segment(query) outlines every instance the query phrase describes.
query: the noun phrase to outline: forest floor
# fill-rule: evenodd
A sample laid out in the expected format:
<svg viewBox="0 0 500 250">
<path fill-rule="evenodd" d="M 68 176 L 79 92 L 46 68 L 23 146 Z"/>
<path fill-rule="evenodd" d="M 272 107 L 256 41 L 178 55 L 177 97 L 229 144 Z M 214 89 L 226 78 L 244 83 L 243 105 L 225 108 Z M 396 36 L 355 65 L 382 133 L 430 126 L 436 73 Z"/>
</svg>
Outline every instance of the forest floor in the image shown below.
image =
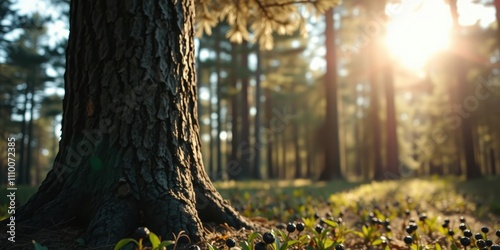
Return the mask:
<svg viewBox="0 0 500 250">
<path fill-rule="evenodd" d="M 341 244 L 347 249 L 462 249 L 460 238 L 469 232 L 459 229 L 462 220 L 472 234 L 470 247 L 476 246 L 475 234 L 480 233 L 484 240 L 489 239 L 496 244 L 500 243 L 500 239 L 495 233 L 500 227 L 500 178 L 496 177 L 467 181 L 454 177 L 434 177 L 427 178 L 355 183 L 342 181 L 337 181 L 328 183 L 303 180 L 266 182 L 258 181 L 216 183 L 218 190 L 244 215 L 270 228 L 280 241 L 269 249 L 283 247 L 283 242 L 293 242 L 292 249 L 332 249 Z M 229 230 L 217 233 L 209 244 L 223 250 L 225 238 L 233 238 L 243 246 L 261 241 L 265 230 L 261 229 L 257 236 L 252 235 L 253 231 L 239 231 Z M 312 237 L 303 240 L 296 230 L 288 234 L 287 227 L 289 222 L 297 224 L 301 222 L 305 223 L 306 228 L 302 235 L 307 234 Z M 412 220 L 418 229 L 408 233 L 406 228 Z M 403 241 L 406 235 L 412 236 L 413 244 L 408 245 Z M 488 227 L 489 233 L 481 233 L 483 227 Z M 443 227 L 444 220 L 450 220 L 447 227 Z M 321 225 L 323 229 L 320 234 L 317 225 Z M 450 228 L 454 236 L 449 235 Z"/>
<path fill-rule="evenodd" d="M 324 182 L 313 182 L 306 180 L 278 181 L 215 182 L 215 185 L 221 194 L 239 211 L 258 226 L 252 230 L 235 230 L 223 225 L 207 225 L 207 229 L 213 233 L 207 242 L 198 243 L 202 248 L 215 249 L 229 249 L 225 242 L 234 240 L 237 246 L 244 250 L 252 250 L 265 245 L 261 242 L 266 240 L 266 232 L 271 232 L 276 240 L 263 249 L 413 249 L 464 249 L 460 239 L 469 233 L 470 247 L 481 246 L 480 237 L 487 243 L 489 238 L 493 244 L 499 244 L 500 224 L 500 177 L 489 177 L 471 181 L 467 181 L 454 177 L 433 177 L 429 178 L 398 180 L 378 182 L 348 182 L 344 181 Z M 78 232 L 68 232 L 60 236 L 63 241 L 72 239 L 73 243 Z M 412 244 L 406 244 L 404 240 L 406 236 L 411 236 Z M 36 189 L 25 188 L 26 197 Z M 0 217 L 6 212 L 0 204 Z M 484 226 L 489 229 L 487 233 L 482 232 Z M 460 229 L 462 220 L 466 229 Z M 300 225 L 304 225 L 304 230 L 299 232 Z M 44 239 L 39 240 L 43 245 Z M 294 228 L 288 223 L 293 223 Z M 408 229 L 413 225 L 414 229 Z"/>
</svg>

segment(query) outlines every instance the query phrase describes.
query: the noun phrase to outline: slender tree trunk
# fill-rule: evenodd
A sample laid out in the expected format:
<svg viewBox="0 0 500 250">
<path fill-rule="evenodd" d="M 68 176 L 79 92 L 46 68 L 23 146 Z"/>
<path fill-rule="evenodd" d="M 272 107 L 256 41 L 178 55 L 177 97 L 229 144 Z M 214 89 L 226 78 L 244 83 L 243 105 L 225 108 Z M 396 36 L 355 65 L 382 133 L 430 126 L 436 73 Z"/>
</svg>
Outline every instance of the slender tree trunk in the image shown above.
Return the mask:
<svg viewBox="0 0 500 250">
<path fill-rule="evenodd" d="M 313 178 L 313 173 L 312 169 L 314 153 L 313 149 L 312 136 L 310 125 L 307 121 L 305 124 L 304 135 L 303 139 L 304 138 L 306 150 L 306 178 L 311 179 Z"/>
<path fill-rule="evenodd" d="M 496 168 L 495 153 L 493 148 L 490 148 L 490 157 L 491 171 L 491 175 L 493 176 L 497 174 Z"/>
<path fill-rule="evenodd" d="M 85 1 L 71 1 L 70 34 L 68 43 L 65 82 L 66 94 L 63 103 L 63 131 L 60 149 L 52 169 L 38 191 L 27 203 L 16 211 L 16 236 L 22 237 L 33 231 L 60 228 L 69 225 L 84 229 L 85 233 L 81 236 L 90 248 L 108 248 L 120 239 L 127 237 L 140 225 L 146 226 L 165 239 L 171 239 L 173 235 L 185 230 L 193 243 L 202 240 L 206 235 L 202 222 L 226 223 L 233 227 L 251 226 L 218 193 L 209 180 L 202 163 L 197 110 L 194 58 L 194 4 L 192 0 L 177 1 L 131 0 L 126 2 L 114 1 L 89 0 Z"/>
<path fill-rule="evenodd" d="M 213 107 L 212 103 L 213 93 L 214 92 L 213 88 L 213 84 L 209 79 L 208 84 L 209 96 L 208 105 L 209 123 L 208 130 L 209 136 L 208 165 L 207 172 L 213 181 L 217 177 L 217 173 L 214 166 L 214 148 L 215 150 L 214 144 L 215 146 L 214 140 L 216 140 L 213 135 L 214 123 L 214 119 L 212 119 Z"/>
<path fill-rule="evenodd" d="M 366 159 L 361 160 L 363 170 L 363 174 L 364 180 L 368 180 L 373 177 L 377 170 L 381 168 L 381 161 L 380 154 L 375 146 L 376 144 L 380 145 L 380 135 L 374 135 L 378 134 L 379 122 L 377 112 L 373 112 L 373 97 L 371 97 L 369 116 L 363 123 L 362 132 L 362 137 L 364 141 L 369 141 L 372 143 L 363 143 L 361 144 L 363 155 L 367 155 Z M 371 122 L 378 122 L 372 126 Z M 375 93 L 370 92 L 370 96 Z M 370 123 L 366 122 L 370 120 Z M 367 126 L 371 126 L 368 129 Z"/>
<path fill-rule="evenodd" d="M 275 151 L 273 155 L 274 167 L 274 171 L 276 178 L 277 179 L 281 179 L 282 174 L 281 169 L 281 150 L 282 148 L 280 143 L 281 141 L 281 134 L 277 134 L 276 136 L 275 134 Z"/>
<path fill-rule="evenodd" d="M 465 174 L 467 179 L 471 179 L 480 177 L 481 173 L 477 165 L 474 149 L 474 142 L 472 130 L 472 120 L 468 117 L 462 117 L 461 122 L 461 126 L 459 127 L 462 138 L 462 144 L 466 168 Z M 455 87 L 458 98 L 455 100 L 457 104 L 462 102 L 467 97 L 468 87 L 466 75 L 466 68 L 463 62 L 463 58 L 460 58 L 459 55 L 452 55 L 454 66 L 452 74 L 455 75 Z M 458 22 L 457 0 L 450 0 L 449 2 L 451 15 L 453 22 L 453 32 L 455 44 L 455 50 L 460 51 L 469 49 L 464 47 L 460 33 L 460 26 Z"/>
<path fill-rule="evenodd" d="M 222 114 L 221 110 L 222 94 L 222 90 L 221 67 L 221 57 L 220 59 L 221 50 L 220 45 L 221 41 L 220 34 L 220 29 L 218 25 L 214 30 L 215 34 L 215 38 L 216 68 L 217 79 L 216 86 L 216 91 L 217 101 L 216 106 L 217 120 L 216 118 L 217 123 L 216 152 L 217 163 L 216 164 L 216 173 L 218 178 L 222 178 L 223 169 L 222 166 L 222 142 L 220 136 L 222 132 L 222 117 L 221 119 Z"/>
<path fill-rule="evenodd" d="M 369 129 L 372 140 L 372 150 L 371 154 L 373 155 L 374 177 L 375 179 L 380 180 L 384 178 L 384 172 L 382 164 L 381 149 L 381 135 L 379 111 L 380 110 L 379 95 L 379 83 L 377 78 L 378 58 L 377 47 L 373 44 L 369 47 L 369 52 L 371 56 L 370 61 L 370 82 L 371 86 L 370 91 L 370 124 L 371 128 Z"/>
<path fill-rule="evenodd" d="M 34 182 L 30 183 L 32 184 L 30 185 L 37 186 L 41 183 L 42 179 L 41 173 L 42 171 L 40 161 L 41 160 L 40 157 L 41 145 L 40 140 L 41 142 L 41 136 L 38 136 L 36 147 L 36 160 L 35 173 L 35 177 Z"/>
<path fill-rule="evenodd" d="M 495 11 L 497 26 L 496 32 L 497 34 L 496 40 L 497 44 L 497 49 L 500 55 L 500 0 L 494 0 Z M 494 150 L 494 146 L 492 146 L 490 150 L 490 157 L 491 165 L 492 175 L 496 175 L 498 171 L 497 170 L 496 166 L 496 162 L 495 158 L 496 154 Z M 499 152 L 497 151 L 496 151 L 497 153 Z"/>
<path fill-rule="evenodd" d="M 254 123 L 254 129 L 255 145 L 254 147 L 255 151 L 253 159 L 253 179 L 262 179 L 261 170 L 261 152 L 262 148 L 261 133 L 261 97 L 262 93 L 261 82 L 261 57 L 260 52 L 258 46 L 256 52 L 257 58 L 257 62 L 255 76 L 255 82 L 256 80 L 255 89 L 255 101 L 256 111 Z"/>
<path fill-rule="evenodd" d="M 34 140 L 33 139 L 33 130 L 34 116 L 35 100 L 35 96 L 36 74 L 39 72 L 35 69 L 33 69 L 35 76 L 30 77 L 32 80 L 31 84 L 29 84 L 30 88 L 29 93 L 30 91 L 31 96 L 30 97 L 30 119 L 28 123 L 28 141 L 26 147 L 26 159 L 24 177 L 23 177 L 25 184 L 30 185 L 31 185 L 31 175 L 33 151 L 32 144 Z"/>
<path fill-rule="evenodd" d="M 360 156 L 363 155 L 362 146 L 363 144 L 361 140 L 362 137 L 361 132 L 361 126 L 360 122 L 356 121 L 354 131 L 354 136 L 355 144 L 354 151 L 356 155 L 356 156 Z M 355 157 L 354 161 L 354 165 L 356 169 L 356 176 L 359 177 L 363 176 L 363 170 L 362 166 L 363 164 L 362 159 L 363 157 Z M 356 104 L 356 113 L 357 113 L 359 109 L 359 105 Z"/>
<path fill-rule="evenodd" d="M 279 164 L 280 171 L 280 179 L 288 179 L 289 173 L 290 168 L 287 163 L 287 141 L 286 130 L 282 132 L 284 133 L 280 133 L 281 151 L 281 164 Z"/>
<path fill-rule="evenodd" d="M 495 11 L 496 11 L 495 13 L 497 25 L 496 34 L 497 32 L 497 38 L 496 40 L 497 44 L 497 48 L 499 51 L 500 54 L 500 0 L 494 0 Z"/>
<path fill-rule="evenodd" d="M 399 167 L 398 147 L 397 130 L 397 126 L 395 105 L 395 101 L 394 84 L 393 78 L 392 59 L 391 61 L 387 52 L 386 55 L 386 62 L 384 66 L 384 86 L 386 102 L 387 119 L 386 124 L 387 141 L 386 152 L 387 163 L 386 174 L 383 176 L 386 178 L 398 177 L 399 175 L 398 167 Z"/>
<path fill-rule="evenodd" d="M 26 116 L 28 101 L 28 96 L 30 88 L 29 83 L 28 81 L 26 87 L 24 94 L 24 100 L 22 113 L 21 128 L 21 138 L 20 142 L 19 159 L 20 159 L 18 167 L 19 171 L 19 180 L 18 184 L 26 184 L 26 182 L 25 178 L 27 170 L 26 161 L 26 141 L 27 137 L 26 128 Z"/>
<path fill-rule="evenodd" d="M 300 134 L 299 127 L 297 123 L 298 122 L 295 118 L 292 125 L 293 135 L 293 145 L 295 158 L 294 161 L 294 179 L 298 179 L 303 177 L 302 171 L 301 152 L 299 138 Z M 293 100 L 291 103 L 293 115 L 297 113 L 297 109 L 296 104 Z M 294 89 L 292 89 L 292 93 L 296 93 Z"/>
<path fill-rule="evenodd" d="M 213 94 L 213 90 L 212 83 L 209 77 L 208 78 L 207 86 L 209 95 L 208 96 L 208 108 L 209 122 L 208 126 L 209 142 L 208 154 L 205 155 L 205 159 L 209 161 L 206 170 L 208 174 L 212 180 L 216 180 L 216 173 L 214 167 L 214 139 L 212 136 L 213 120 L 211 115 L 213 111 L 213 107 L 211 101 Z M 201 41 L 198 49 L 198 53 L 196 55 L 196 64 L 197 86 L 198 94 L 203 83 L 203 78 L 204 80 L 203 74 L 207 71 L 202 69 L 201 62 L 201 53 L 200 53 L 203 48 L 202 42 Z M 201 99 L 197 100 L 198 107 L 202 107 Z M 198 114 L 198 120 L 202 119 L 201 118 L 200 114 Z M 203 133 L 203 130 L 200 126 L 200 133 Z M 209 74 L 211 73 L 211 70 L 208 70 Z"/>
<path fill-rule="evenodd" d="M 324 137 L 324 154 L 325 162 L 319 178 L 321 180 L 342 179 L 340 160 L 338 113 L 337 82 L 337 70 L 335 37 L 334 14 L 334 9 L 331 8 L 325 12 L 325 36 L 326 58 L 326 72 L 324 78 L 324 84 L 326 104 L 326 111 Z"/>
<path fill-rule="evenodd" d="M 249 111 L 250 107 L 249 102 L 249 68 L 248 61 L 249 51 L 247 42 L 243 42 L 240 47 L 241 47 L 241 63 L 240 67 L 241 75 L 240 73 L 241 81 L 241 106 L 240 110 L 241 118 L 241 144 L 239 145 L 240 157 L 240 162 L 242 170 L 241 174 L 238 176 L 243 179 L 251 178 L 252 174 L 251 164 L 252 154 L 253 154 L 251 145 L 250 136 L 250 116 Z"/>
<path fill-rule="evenodd" d="M 236 74 L 237 68 L 238 70 L 237 48 L 236 44 L 231 44 L 231 52 L 233 64 L 232 72 L 230 74 L 230 81 L 233 91 L 231 99 L 231 131 L 232 135 L 231 144 L 231 153 L 230 158 L 229 165 L 236 165 L 241 166 L 240 160 L 239 149 L 240 142 L 239 127 L 239 115 L 240 113 L 239 92 L 237 84 L 238 79 Z M 230 175 L 229 178 L 233 179 L 238 178 L 236 175 Z M 238 175 L 241 173 L 239 171 Z"/>
<path fill-rule="evenodd" d="M 270 88 L 266 88 L 265 95 L 265 109 L 266 121 L 268 132 L 266 135 L 267 144 L 266 142 L 266 156 L 267 174 L 268 178 L 273 179 L 277 178 L 276 171 L 274 163 L 274 141 L 276 137 L 274 133 L 271 128 L 273 127 L 271 122 L 273 114 L 272 113 L 272 96 Z"/>
<path fill-rule="evenodd" d="M 54 116 L 52 122 L 52 134 L 53 138 L 51 147 L 52 149 L 50 155 L 51 156 L 50 161 L 52 162 L 55 158 L 56 153 L 58 148 L 59 136 L 58 138 L 57 133 L 58 131 L 56 130 L 57 126 L 58 122 L 57 124 L 56 116 Z"/>
</svg>

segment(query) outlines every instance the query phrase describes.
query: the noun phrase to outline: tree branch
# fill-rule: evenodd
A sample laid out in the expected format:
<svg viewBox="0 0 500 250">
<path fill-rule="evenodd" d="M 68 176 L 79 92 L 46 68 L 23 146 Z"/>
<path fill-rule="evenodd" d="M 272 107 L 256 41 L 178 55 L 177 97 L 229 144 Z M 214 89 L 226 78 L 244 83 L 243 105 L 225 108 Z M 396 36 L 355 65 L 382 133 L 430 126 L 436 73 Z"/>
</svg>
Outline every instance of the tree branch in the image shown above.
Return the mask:
<svg viewBox="0 0 500 250">
<path fill-rule="evenodd" d="M 261 6 L 262 8 L 275 7 L 283 7 L 289 5 L 297 4 L 312 3 L 317 1 L 305 0 L 293 0 L 295 1 L 284 2 L 278 3 L 280 2 L 270 3 L 272 4 L 261 5 L 260 1 L 257 1 L 260 7 Z"/>
<path fill-rule="evenodd" d="M 287 25 L 287 22 L 285 21 L 279 20 L 275 18 L 267 11 L 267 8 L 272 7 L 282 7 L 287 5 L 285 3 L 279 4 L 278 3 L 265 5 L 260 1 L 262 0 L 255 0 L 259 8 L 264 14 L 267 19 L 276 23 L 280 25 Z M 299 1 L 307 2 L 311 2 L 308 0 L 298 0 L 297 3 L 299 3 Z M 293 2 L 289 2 L 287 3 L 291 3 Z"/>
</svg>

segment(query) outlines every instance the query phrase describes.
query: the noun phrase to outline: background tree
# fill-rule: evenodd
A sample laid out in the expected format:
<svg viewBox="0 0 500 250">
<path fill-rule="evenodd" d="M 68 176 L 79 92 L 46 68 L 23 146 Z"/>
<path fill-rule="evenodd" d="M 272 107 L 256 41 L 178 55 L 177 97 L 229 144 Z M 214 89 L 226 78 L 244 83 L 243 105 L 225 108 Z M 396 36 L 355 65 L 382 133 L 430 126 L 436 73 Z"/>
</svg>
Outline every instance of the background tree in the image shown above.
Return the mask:
<svg viewBox="0 0 500 250">
<path fill-rule="evenodd" d="M 454 107 L 463 108 L 459 103 L 463 102 L 467 96 L 469 85 L 467 84 L 466 65 L 463 61 L 463 55 L 469 51 L 469 47 L 465 42 L 462 35 L 460 33 L 461 28 L 458 21 L 459 15 L 457 8 L 457 0 L 449 0 L 450 11 L 453 22 L 452 30 L 453 40 L 455 43 L 453 44 L 454 52 L 452 56 L 453 64 L 452 69 L 455 76 L 454 83 L 452 86 L 454 93 L 456 97 L 453 99 L 455 103 Z M 462 151 L 465 159 L 465 174 L 468 179 L 480 177 L 481 173 L 478 169 L 474 148 L 473 129 L 471 119 L 468 119 L 468 116 L 463 116 L 459 125 L 459 129 L 462 141 L 461 142 L 463 149 Z M 460 112 L 460 110 L 453 110 L 456 112 Z"/>
<path fill-rule="evenodd" d="M 323 132 L 325 137 L 324 142 L 324 166 L 319 178 L 321 180 L 329 180 L 333 178 L 342 179 L 340 160 L 340 147 L 338 113 L 337 75 L 336 41 L 334 19 L 334 9 L 332 8 L 325 13 L 325 32 L 326 64 L 326 72 L 324 78 L 324 86 L 326 105 L 325 123 L 323 128 Z"/>
</svg>

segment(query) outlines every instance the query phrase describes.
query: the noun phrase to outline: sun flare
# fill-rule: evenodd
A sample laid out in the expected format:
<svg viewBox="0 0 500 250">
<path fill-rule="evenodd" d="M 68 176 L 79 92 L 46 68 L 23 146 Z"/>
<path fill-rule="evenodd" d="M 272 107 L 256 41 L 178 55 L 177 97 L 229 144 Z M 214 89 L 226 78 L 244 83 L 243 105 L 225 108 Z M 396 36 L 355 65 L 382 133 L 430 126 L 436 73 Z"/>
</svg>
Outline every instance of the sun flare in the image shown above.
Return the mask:
<svg viewBox="0 0 500 250">
<path fill-rule="evenodd" d="M 397 13 L 393 13 L 389 12 L 390 20 L 387 29 L 386 43 L 394 59 L 405 67 L 411 70 L 421 70 L 429 58 L 436 52 L 446 49 L 449 44 L 449 33 L 451 28 L 452 22 L 448 7 L 443 1 L 437 0 L 403 0 Z"/>
</svg>

